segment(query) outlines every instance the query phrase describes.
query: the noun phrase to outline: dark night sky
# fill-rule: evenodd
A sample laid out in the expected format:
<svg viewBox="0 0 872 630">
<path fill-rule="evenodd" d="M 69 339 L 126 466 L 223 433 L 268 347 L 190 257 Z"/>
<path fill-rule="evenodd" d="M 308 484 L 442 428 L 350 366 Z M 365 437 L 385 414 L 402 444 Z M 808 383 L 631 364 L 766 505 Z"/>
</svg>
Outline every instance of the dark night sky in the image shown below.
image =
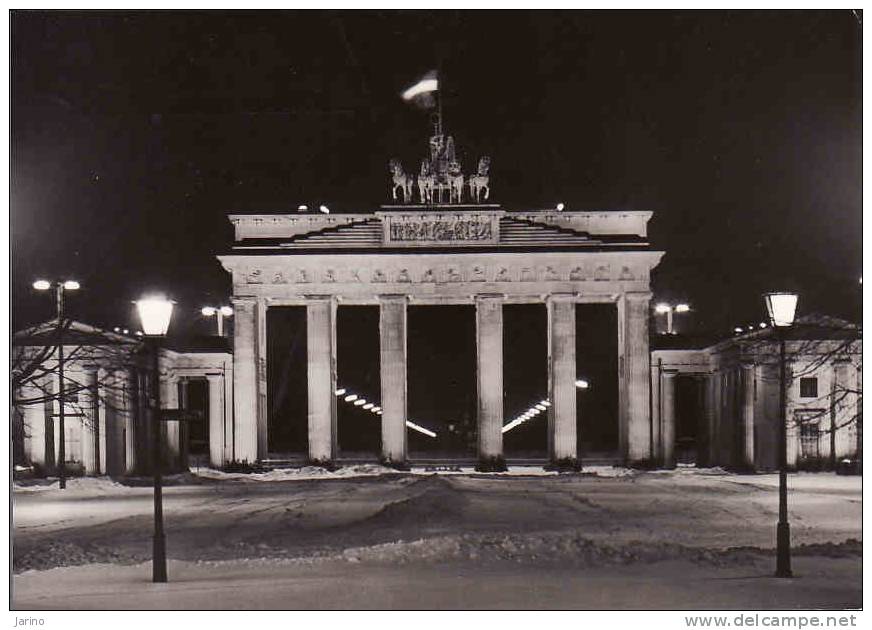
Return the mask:
<svg viewBox="0 0 872 630">
<path fill-rule="evenodd" d="M 298 203 L 328 203 L 334 211 L 370 211 L 385 200 L 388 159 L 396 154 L 409 165 L 425 151 L 427 116 L 404 105 L 397 93 L 438 62 L 443 69 L 446 124 L 456 139 L 468 169 L 482 152 L 493 156 L 493 198 L 511 210 L 565 203 L 573 210 L 646 209 L 656 213 L 649 227 L 653 243 L 668 252 L 655 277 L 655 296 L 690 300 L 699 327 L 727 331 L 736 323 L 761 319 L 760 292 L 787 286 L 801 291 L 800 310 L 859 318 L 861 247 L 861 28 L 852 12 L 413 12 L 159 13 L 12 13 L 11 168 L 12 316 L 15 329 L 52 315 L 51 303 L 28 286 L 41 275 L 77 277 L 84 289 L 69 302 L 72 316 L 102 325 L 133 323 L 130 301 L 147 288 L 161 288 L 179 301 L 178 327 L 196 321 L 200 305 L 227 299 L 231 284 L 213 255 L 229 246 L 232 232 L 224 214 L 236 210 L 294 211 Z"/>
</svg>

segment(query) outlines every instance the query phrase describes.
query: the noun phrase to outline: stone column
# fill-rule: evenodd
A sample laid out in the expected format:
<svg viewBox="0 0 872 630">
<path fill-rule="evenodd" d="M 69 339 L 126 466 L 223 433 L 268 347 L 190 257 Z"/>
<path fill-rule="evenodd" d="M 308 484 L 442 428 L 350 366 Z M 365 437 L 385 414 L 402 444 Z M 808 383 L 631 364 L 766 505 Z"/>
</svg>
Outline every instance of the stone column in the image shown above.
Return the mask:
<svg viewBox="0 0 872 630">
<path fill-rule="evenodd" d="M 662 357 L 656 363 L 652 363 L 650 367 L 650 381 L 652 420 L 652 438 L 653 448 L 652 457 L 662 465 L 663 461 L 663 438 L 662 433 L 663 417 L 660 397 L 662 386 L 661 380 L 662 376 L 663 364 Z"/>
<path fill-rule="evenodd" d="M 256 362 L 257 384 L 257 450 L 258 460 L 265 460 L 268 456 L 268 430 L 267 373 L 267 305 L 263 298 L 257 300 L 256 309 Z"/>
<path fill-rule="evenodd" d="M 476 295 L 477 378 L 478 414 L 478 437 L 479 463 L 477 469 L 489 472 L 506 470 L 503 452 L 503 441 L 502 437 L 503 415 L 503 295 Z M 574 308 L 574 303 L 569 303 L 570 307 Z"/>
<path fill-rule="evenodd" d="M 742 430 L 741 441 L 742 447 L 739 464 L 740 468 L 750 470 L 754 469 L 755 463 L 755 408 L 756 366 L 751 363 L 741 364 L 742 386 Z"/>
<path fill-rule="evenodd" d="M 258 443 L 257 430 L 258 407 L 257 398 L 256 334 L 256 302 L 253 298 L 233 299 L 234 317 L 233 392 L 234 404 L 234 421 L 232 459 L 237 462 L 255 463 L 258 456 L 257 447 Z"/>
<path fill-rule="evenodd" d="M 336 430 L 337 419 L 336 408 L 336 347 L 335 338 L 336 332 L 335 319 L 336 303 L 332 296 L 331 295 L 307 296 L 308 407 L 309 458 L 312 463 L 331 463 L 335 459 L 337 439 Z"/>
<path fill-rule="evenodd" d="M 624 334 L 623 370 L 625 377 L 623 392 L 625 400 L 624 410 L 626 427 L 623 433 L 626 437 L 626 449 L 625 458 L 629 464 L 650 462 L 652 457 L 651 446 L 650 380 L 649 376 L 650 364 L 649 341 L 649 303 L 651 294 L 647 292 L 625 293 L 624 322 L 626 327 Z"/>
<path fill-rule="evenodd" d="M 70 377 L 75 381 L 80 381 L 82 386 L 86 388 L 81 391 L 79 397 L 81 402 L 78 406 L 84 414 L 81 418 L 81 449 L 84 471 L 86 475 L 99 475 L 101 471 L 100 450 L 103 436 L 100 431 L 100 424 L 101 416 L 100 409 L 98 372 L 97 368 L 88 368 L 78 373 L 71 372 Z M 65 423 L 71 421 L 76 418 L 66 418 Z M 72 386 L 69 382 L 67 388 Z"/>
<path fill-rule="evenodd" d="M 576 389 L 575 322 L 575 296 L 571 294 L 551 294 L 547 300 L 548 324 L 548 365 L 549 399 L 552 405 L 548 408 L 549 454 L 552 466 L 578 468 L 576 424 Z"/>
<path fill-rule="evenodd" d="M 45 404 L 42 401 L 21 406 L 24 419 L 25 447 L 25 456 L 32 465 L 38 465 L 44 469 L 47 465 L 46 456 L 46 425 Z M 32 385 L 22 386 L 21 398 L 25 400 L 39 399 L 47 395 L 40 387 Z"/>
<path fill-rule="evenodd" d="M 662 370 L 661 382 L 660 403 L 661 407 L 662 447 L 663 468 L 676 468 L 675 456 L 676 423 L 675 408 L 675 387 L 678 371 L 673 369 L 666 369 Z"/>
<path fill-rule="evenodd" d="M 407 433 L 405 423 L 407 419 L 407 297 L 403 295 L 383 295 L 379 297 L 380 307 L 380 356 L 382 451 L 382 458 L 386 464 L 405 468 L 407 457 Z"/>
<path fill-rule="evenodd" d="M 161 420 L 162 434 L 165 440 L 164 449 L 164 461 L 168 471 L 177 472 L 181 467 L 181 437 L 180 422 L 175 420 L 169 421 Z M 180 380 L 178 376 L 168 375 L 161 379 L 161 403 L 162 409 L 179 409 L 179 390 Z"/>
<path fill-rule="evenodd" d="M 833 398 L 836 403 L 834 417 L 836 427 L 833 436 L 833 447 L 836 463 L 844 458 L 856 455 L 856 432 L 851 430 L 856 422 L 855 415 L 857 411 L 854 403 L 856 398 L 854 394 L 849 393 L 853 388 L 851 381 L 854 370 L 850 362 L 837 360 L 832 364 L 833 376 Z"/>
<path fill-rule="evenodd" d="M 125 474 L 134 474 L 137 470 L 138 463 L 137 456 L 137 441 L 138 433 L 137 418 L 139 391 L 136 368 L 127 368 L 125 375 L 126 379 L 125 386 L 124 406 L 125 414 Z"/>
<path fill-rule="evenodd" d="M 209 457 L 211 466 L 218 468 L 224 465 L 224 412 L 225 406 L 223 376 L 216 374 L 211 374 L 206 376 L 208 381 L 208 405 Z"/>
<path fill-rule="evenodd" d="M 626 337 L 626 301 L 623 294 L 616 300 L 617 320 L 617 341 L 618 363 L 618 440 L 620 456 L 626 461 L 628 452 L 627 439 L 627 429 L 628 425 L 627 414 L 626 385 L 626 364 L 625 359 Z"/>
</svg>

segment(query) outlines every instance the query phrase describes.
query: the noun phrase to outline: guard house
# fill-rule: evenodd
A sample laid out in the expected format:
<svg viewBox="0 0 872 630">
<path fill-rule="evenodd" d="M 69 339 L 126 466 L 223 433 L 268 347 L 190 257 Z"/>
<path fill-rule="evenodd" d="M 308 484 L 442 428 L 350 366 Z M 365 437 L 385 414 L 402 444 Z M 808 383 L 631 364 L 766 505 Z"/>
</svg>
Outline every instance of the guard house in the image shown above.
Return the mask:
<svg viewBox="0 0 872 630">
<path fill-rule="evenodd" d="M 391 161 L 393 203 L 351 214 L 230 214 L 236 237 L 230 252 L 217 257 L 232 277 L 235 330 L 233 358 L 234 423 L 230 458 L 250 462 L 267 458 L 267 310 L 281 305 L 306 307 L 308 458 L 313 462 L 331 462 L 337 458 L 337 305 L 378 305 L 379 311 L 381 458 L 397 467 L 407 464 L 407 308 L 411 305 L 475 305 L 476 328 L 478 458 L 483 469 L 503 461 L 503 305 L 541 303 L 547 305 L 548 381 L 548 457 L 555 465 L 572 466 L 577 463 L 575 305 L 592 302 L 613 305 L 617 312 L 619 450 L 626 463 L 651 461 L 649 328 L 650 274 L 664 254 L 651 248 L 646 235 L 651 212 L 561 212 L 549 210 L 510 211 L 486 201 L 489 196 L 488 157 L 480 160 L 478 172 L 464 177 L 454 154 L 454 141 L 438 131 L 429 141 L 430 152 L 417 176 L 405 174 L 399 161 Z"/>
</svg>

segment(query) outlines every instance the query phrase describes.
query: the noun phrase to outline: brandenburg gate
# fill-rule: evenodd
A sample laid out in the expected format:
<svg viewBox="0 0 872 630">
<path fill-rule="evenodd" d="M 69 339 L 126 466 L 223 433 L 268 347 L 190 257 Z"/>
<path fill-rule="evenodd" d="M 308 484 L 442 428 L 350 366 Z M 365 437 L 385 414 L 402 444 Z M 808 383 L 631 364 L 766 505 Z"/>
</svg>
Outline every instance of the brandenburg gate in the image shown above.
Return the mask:
<svg viewBox="0 0 872 630">
<path fill-rule="evenodd" d="M 450 203 L 434 203 L 420 181 L 420 198 L 411 198 L 412 187 L 400 186 L 402 201 L 370 213 L 328 214 L 230 214 L 236 234 L 231 252 L 217 257 L 232 277 L 235 316 L 233 460 L 253 462 L 267 458 L 266 314 L 270 306 L 305 306 L 307 315 L 308 458 L 315 463 L 333 462 L 337 456 L 337 305 L 377 305 L 379 309 L 382 460 L 393 466 L 407 465 L 407 310 L 410 305 L 475 305 L 478 451 L 481 465 L 503 461 L 503 304 L 544 303 L 547 307 L 548 379 L 548 456 L 554 466 L 571 467 L 577 464 L 575 305 L 582 303 L 615 304 L 617 312 L 619 450 L 626 463 L 637 463 L 652 459 L 648 326 L 651 272 L 664 254 L 651 248 L 646 235 L 651 212 L 577 212 L 550 210 L 509 211 L 481 199 L 481 180 L 473 193 L 472 174 L 466 183 L 472 191 L 467 203 L 461 187 Z M 437 146 L 425 171 L 439 175 Z M 396 184 L 398 166 L 392 163 Z"/>
</svg>

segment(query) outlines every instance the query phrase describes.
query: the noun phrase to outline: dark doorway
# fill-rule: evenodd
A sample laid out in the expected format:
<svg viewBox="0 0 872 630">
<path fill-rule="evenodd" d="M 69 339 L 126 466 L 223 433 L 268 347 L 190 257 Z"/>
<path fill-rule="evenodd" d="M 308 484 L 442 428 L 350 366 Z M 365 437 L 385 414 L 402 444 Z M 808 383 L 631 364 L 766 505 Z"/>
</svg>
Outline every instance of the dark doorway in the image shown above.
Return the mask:
<svg viewBox="0 0 872 630">
<path fill-rule="evenodd" d="M 547 313 L 545 304 L 523 304 L 519 305 L 504 305 L 503 310 L 503 343 L 504 427 L 548 396 L 547 335 Z M 521 460 L 539 460 L 547 458 L 548 431 L 547 414 L 541 413 L 503 433 L 504 454 L 507 460 L 517 462 Z"/>
<path fill-rule="evenodd" d="M 436 433 L 437 438 L 432 438 L 408 428 L 408 445 L 411 459 L 472 459 L 477 454 L 477 422 L 475 310 L 473 306 L 447 306 L 413 306 L 408 308 L 408 411 L 410 420 Z"/>
<path fill-rule="evenodd" d="M 340 456 L 346 459 L 377 460 L 381 450 L 381 417 L 370 410 L 374 406 L 380 406 L 379 306 L 342 306 L 337 309 L 337 386 L 347 391 L 337 398 L 338 443 Z M 352 395 L 358 396 L 356 400 L 346 401 Z M 365 404 L 360 404 L 359 400 L 366 400 Z"/>
<path fill-rule="evenodd" d="M 267 389 L 268 449 L 271 457 L 281 457 L 285 455 L 305 455 L 308 451 L 308 431 L 306 309 L 302 306 L 270 307 L 267 312 Z"/>
<path fill-rule="evenodd" d="M 579 455 L 584 463 L 585 458 L 613 458 L 619 451 L 617 309 L 614 304 L 577 304 L 576 309 L 576 378 L 586 382 L 589 386 L 577 388 L 577 422 Z"/>
<path fill-rule="evenodd" d="M 692 464 L 698 462 L 698 454 L 703 446 L 702 433 L 700 429 L 704 420 L 704 408 L 703 399 L 705 382 L 703 378 L 691 375 L 676 375 L 675 392 L 676 435 L 675 448 L 675 458 L 677 463 Z"/>
<path fill-rule="evenodd" d="M 186 387 L 186 409 L 195 412 L 194 416 L 185 424 L 188 441 L 188 452 L 193 455 L 209 455 L 209 416 L 208 383 L 207 379 L 191 379 L 182 386 Z"/>
</svg>

